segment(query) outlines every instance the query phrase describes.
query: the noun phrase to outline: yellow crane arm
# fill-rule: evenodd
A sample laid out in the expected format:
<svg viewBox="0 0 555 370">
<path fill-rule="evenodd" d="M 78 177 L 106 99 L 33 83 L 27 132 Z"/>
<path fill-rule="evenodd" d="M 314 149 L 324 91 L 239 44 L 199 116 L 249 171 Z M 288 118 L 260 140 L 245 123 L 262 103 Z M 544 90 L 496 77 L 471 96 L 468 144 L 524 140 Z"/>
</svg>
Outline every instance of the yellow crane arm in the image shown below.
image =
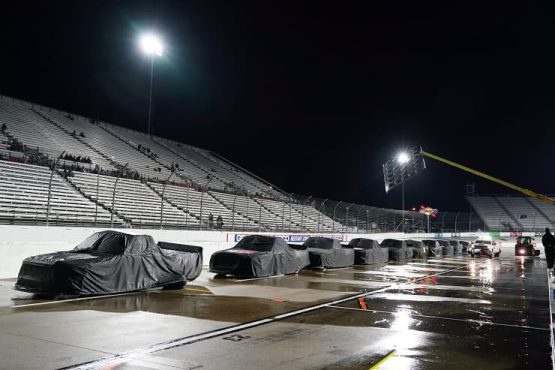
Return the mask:
<svg viewBox="0 0 555 370">
<path fill-rule="evenodd" d="M 427 157 L 452 166 L 454 167 L 473 174 L 494 182 L 504 186 L 522 193 L 526 195 L 540 200 L 548 204 L 555 204 L 555 200 L 543 195 L 510 183 L 492 176 L 446 159 L 425 151 L 422 151 L 422 154 Z"/>
</svg>

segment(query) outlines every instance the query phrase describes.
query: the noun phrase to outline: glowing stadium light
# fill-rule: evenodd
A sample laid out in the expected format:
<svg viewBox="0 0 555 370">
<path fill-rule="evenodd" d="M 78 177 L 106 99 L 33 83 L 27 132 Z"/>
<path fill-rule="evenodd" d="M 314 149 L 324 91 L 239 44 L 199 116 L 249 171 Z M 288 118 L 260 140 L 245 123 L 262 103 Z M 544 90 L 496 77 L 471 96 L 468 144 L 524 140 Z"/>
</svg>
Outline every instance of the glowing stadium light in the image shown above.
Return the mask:
<svg viewBox="0 0 555 370">
<path fill-rule="evenodd" d="M 163 44 L 160 38 L 154 34 L 149 33 L 141 36 L 139 42 L 141 48 L 145 54 L 149 55 L 153 55 L 162 56 L 163 52 Z"/>
<path fill-rule="evenodd" d="M 405 152 L 400 152 L 397 156 L 397 160 L 399 163 L 399 164 L 403 165 L 409 162 L 410 160 L 410 155 Z"/>
<path fill-rule="evenodd" d="M 403 182 L 419 173 L 426 168 L 426 167 L 421 147 L 414 147 L 397 154 L 395 158 L 391 159 L 383 164 L 383 168 L 385 191 L 388 192 L 394 188 L 404 183 Z"/>
</svg>

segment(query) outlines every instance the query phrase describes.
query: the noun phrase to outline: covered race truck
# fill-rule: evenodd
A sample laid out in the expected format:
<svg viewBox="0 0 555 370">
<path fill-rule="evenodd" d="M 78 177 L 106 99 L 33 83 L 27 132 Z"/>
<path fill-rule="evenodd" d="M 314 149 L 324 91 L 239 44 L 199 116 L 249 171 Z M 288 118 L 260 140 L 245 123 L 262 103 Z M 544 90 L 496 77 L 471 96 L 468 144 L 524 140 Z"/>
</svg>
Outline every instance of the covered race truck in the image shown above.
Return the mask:
<svg viewBox="0 0 555 370">
<path fill-rule="evenodd" d="M 134 291 L 158 287 L 179 288 L 200 275 L 203 263 L 201 247 L 162 242 L 156 243 L 151 235 L 133 235 L 109 230 L 95 233 L 70 251 L 57 252 L 29 257 L 24 260 L 14 289 L 49 296 L 75 296 L 109 294 Z"/>
</svg>

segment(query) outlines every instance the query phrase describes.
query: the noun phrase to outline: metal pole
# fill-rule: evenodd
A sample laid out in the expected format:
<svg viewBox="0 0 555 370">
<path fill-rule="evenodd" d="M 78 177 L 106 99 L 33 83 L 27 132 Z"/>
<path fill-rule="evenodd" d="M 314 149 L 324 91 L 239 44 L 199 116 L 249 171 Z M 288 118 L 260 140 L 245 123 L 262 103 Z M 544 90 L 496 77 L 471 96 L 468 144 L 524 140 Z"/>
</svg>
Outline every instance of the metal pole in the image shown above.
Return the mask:
<svg viewBox="0 0 555 370">
<path fill-rule="evenodd" d="M 259 224 L 258 229 L 259 232 L 261 230 L 262 214 L 262 206 L 260 202 L 259 207 L 259 211 L 258 226 Z"/>
<path fill-rule="evenodd" d="M 149 137 L 151 134 L 151 113 L 152 97 L 153 77 L 153 75 L 154 55 L 152 53 L 151 58 L 151 64 L 150 83 L 149 101 L 148 118 L 148 132 L 147 130 Z"/>
<path fill-rule="evenodd" d="M 369 229 L 369 212 L 368 208 L 364 211 L 366 211 L 366 230 L 368 233 Z"/>
<path fill-rule="evenodd" d="M 336 231 L 335 230 L 335 214 L 336 210 L 340 203 L 341 205 L 342 201 L 339 201 L 336 205 L 333 210 L 332 221 L 332 232 Z"/>
<path fill-rule="evenodd" d="M 208 191 L 208 187 L 209 183 L 213 180 L 212 179 L 211 177 L 206 183 L 205 185 L 205 189 L 201 189 L 203 190 L 201 194 L 200 204 L 200 208 L 199 227 L 201 231 L 202 229 L 202 224 L 203 206 L 203 199 L 204 193 Z"/>
<path fill-rule="evenodd" d="M 96 193 L 95 212 L 94 224 L 96 228 L 97 222 L 98 205 L 99 199 L 99 185 L 100 167 L 97 165 L 96 164 L 97 176 Z"/>
<path fill-rule="evenodd" d="M 235 231 L 235 225 L 234 221 L 235 217 L 235 207 L 237 196 L 237 194 L 236 193 L 233 201 L 232 214 L 232 231 Z"/>
<path fill-rule="evenodd" d="M 456 213 L 455 222 L 455 233 L 457 233 L 457 220 L 460 212 L 458 212 Z"/>
<path fill-rule="evenodd" d="M 187 228 L 188 224 L 188 216 L 190 212 L 189 207 L 189 194 L 190 188 L 192 185 L 190 182 L 188 185 L 187 183 L 186 198 L 186 219 L 185 225 Z"/>
<path fill-rule="evenodd" d="M 115 208 L 115 195 L 118 181 L 122 173 L 124 172 L 128 165 L 128 163 L 126 163 L 124 167 L 120 170 L 114 184 L 112 202 L 111 216 L 110 223 L 110 227 L 113 228 L 113 220 Z"/>
<path fill-rule="evenodd" d="M 328 199 L 327 198 L 320 204 L 318 216 L 318 220 L 317 231 L 320 232 L 320 225 L 322 212 L 322 208 L 323 208 L 325 204 Z"/>
<path fill-rule="evenodd" d="M 402 181 L 402 231 L 404 234 L 405 230 L 405 197 L 404 182 L 404 178 Z"/>
<path fill-rule="evenodd" d="M 345 232 L 345 229 L 348 230 L 349 224 L 349 210 L 351 206 L 347 206 L 346 209 L 346 213 L 345 224 L 343 229 Z"/>
<path fill-rule="evenodd" d="M 443 234 L 444 230 L 444 220 L 445 216 L 448 212 L 447 211 L 443 214 L 442 218 L 441 227 L 441 231 Z"/>
<path fill-rule="evenodd" d="M 360 212 L 362 207 L 359 204 L 359 208 L 357 214 L 357 223 L 356 228 L 357 226 L 357 232 L 359 232 L 360 216 Z"/>
<path fill-rule="evenodd" d="M 164 183 L 162 192 L 161 201 L 160 220 L 160 229 L 162 229 L 163 223 L 163 217 L 164 203 L 164 199 L 165 189 L 167 185 L 171 178 L 175 173 L 176 172 L 172 171 Z"/>
<path fill-rule="evenodd" d="M 285 211 L 285 207 L 286 203 L 284 200 L 282 203 L 282 212 L 281 229 L 282 233 L 284 231 L 284 227 Z"/>
<path fill-rule="evenodd" d="M 58 157 L 55 162 L 54 162 L 49 181 L 48 193 L 47 206 L 46 222 L 46 226 L 49 226 L 50 206 L 51 198 L 51 192 L 53 176 L 59 161 L 61 158 L 65 153 L 65 151 L 63 151 Z"/>
<path fill-rule="evenodd" d="M 289 230 L 287 231 L 291 231 L 292 229 L 292 205 L 294 201 L 294 193 L 290 193 L 289 196 L 289 227 L 288 225 Z"/>
</svg>

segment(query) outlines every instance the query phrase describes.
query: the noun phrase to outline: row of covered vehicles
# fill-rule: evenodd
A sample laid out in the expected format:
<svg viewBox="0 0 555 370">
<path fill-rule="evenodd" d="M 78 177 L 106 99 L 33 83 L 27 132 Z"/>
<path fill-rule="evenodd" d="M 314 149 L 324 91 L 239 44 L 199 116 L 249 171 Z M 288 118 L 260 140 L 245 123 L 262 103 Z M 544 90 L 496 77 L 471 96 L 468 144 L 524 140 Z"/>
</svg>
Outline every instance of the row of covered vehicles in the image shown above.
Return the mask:
<svg viewBox="0 0 555 370">
<path fill-rule="evenodd" d="M 347 244 L 342 244 L 339 240 L 323 237 L 310 237 L 302 245 L 288 244 L 283 238 L 263 235 L 251 235 L 243 238 L 232 248 L 214 253 L 209 261 L 210 271 L 220 275 L 229 275 L 245 277 L 265 277 L 275 275 L 296 273 L 304 268 L 322 269 L 347 267 L 353 265 L 360 265 L 434 257 L 460 255 L 471 250 L 471 242 L 458 240 L 439 240 L 435 239 L 419 240 L 386 239 L 379 243 L 375 240 L 362 238 L 353 239 Z"/>
<path fill-rule="evenodd" d="M 23 261 L 15 287 L 19 290 L 51 296 L 67 296 L 118 293 L 161 287 L 166 288 L 180 288 L 200 275 L 203 264 L 202 247 L 156 241 L 150 235 L 133 235 L 107 230 L 92 235 L 72 250 L 28 257 Z M 353 239 L 347 244 L 342 244 L 339 240 L 323 237 L 310 237 L 302 245 L 290 244 L 280 237 L 261 235 L 250 235 L 241 239 L 234 247 L 214 253 L 209 262 L 210 271 L 220 275 L 228 275 L 244 277 L 266 277 L 275 275 L 296 273 L 304 268 L 322 269 L 347 267 L 353 265 L 363 265 L 432 257 L 459 255 L 468 252 L 473 256 L 474 250 L 469 241 L 453 240 L 414 240 L 386 239 L 379 243 L 375 240 L 360 238 Z"/>
</svg>

